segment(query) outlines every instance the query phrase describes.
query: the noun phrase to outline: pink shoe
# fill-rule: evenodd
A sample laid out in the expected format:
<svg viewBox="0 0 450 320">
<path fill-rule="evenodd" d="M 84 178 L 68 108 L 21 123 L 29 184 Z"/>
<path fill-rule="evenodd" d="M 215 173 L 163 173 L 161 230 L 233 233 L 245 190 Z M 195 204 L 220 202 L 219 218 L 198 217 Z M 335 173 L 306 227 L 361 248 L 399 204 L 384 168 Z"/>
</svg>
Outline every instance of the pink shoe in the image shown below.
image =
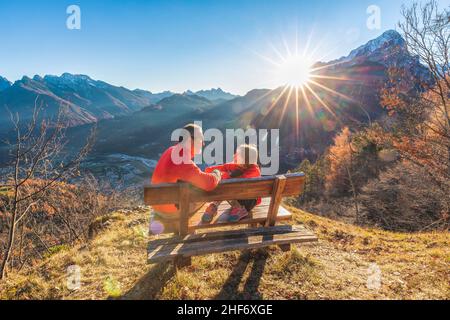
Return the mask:
<svg viewBox="0 0 450 320">
<path fill-rule="evenodd" d="M 249 212 L 243 207 L 233 207 L 230 212 L 230 213 L 228 217 L 228 221 L 232 222 L 236 222 L 241 220 L 249 215 Z"/>
<path fill-rule="evenodd" d="M 211 203 L 206 209 L 202 217 L 202 222 L 205 223 L 210 223 L 216 215 L 218 211 L 218 204 L 214 203 Z"/>
</svg>

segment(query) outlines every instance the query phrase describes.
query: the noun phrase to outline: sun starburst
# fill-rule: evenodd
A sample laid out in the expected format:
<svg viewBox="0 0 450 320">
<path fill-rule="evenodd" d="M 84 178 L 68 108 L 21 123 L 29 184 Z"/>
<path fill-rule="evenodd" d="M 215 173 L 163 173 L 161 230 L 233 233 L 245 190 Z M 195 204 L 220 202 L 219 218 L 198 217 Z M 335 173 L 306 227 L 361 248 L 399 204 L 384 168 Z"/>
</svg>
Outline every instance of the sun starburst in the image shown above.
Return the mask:
<svg viewBox="0 0 450 320">
<path fill-rule="evenodd" d="M 277 81 L 284 85 L 296 88 L 302 87 L 306 84 L 311 80 L 312 62 L 305 57 L 301 55 L 291 55 L 282 62 L 277 69 L 276 73 Z"/>
<path fill-rule="evenodd" d="M 268 55 L 256 54 L 270 64 L 271 68 L 270 74 L 271 82 L 282 88 L 280 89 L 264 113 L 265 118 L 274 110 L 279 109 L 278 123 L 281 127 L 284 118 L 290 116 L 295 118 L 295 124 L 296 136 L 299 137 L 299 129 L 303 110 L 310 113 L 314 117 L 319 108 L 334 118 L 336 123 L 341 123 L 336 110 L 339 106 L 339 101 L 344 100 L 349 102 L 356 103 L 356 101 L 336 89 L 340 81 L 350 81 L 351 79 L 341 75 L 336 75 L 334 70 L 341 62 L 325 63 L 319 62 L 331 53 L 322 50 L 320 46 L 312 47 L 312 35 L 306 38 L 303 48 L 297 36 L 291 47 L 283 36 L 281 50 L 271 43 L 269 44 L 273 54 Z M 323 53 L 322 57 L 317 55 L 318 52 Z M 290 107 L 292 109 L 287 112 Z"/>
</svg>

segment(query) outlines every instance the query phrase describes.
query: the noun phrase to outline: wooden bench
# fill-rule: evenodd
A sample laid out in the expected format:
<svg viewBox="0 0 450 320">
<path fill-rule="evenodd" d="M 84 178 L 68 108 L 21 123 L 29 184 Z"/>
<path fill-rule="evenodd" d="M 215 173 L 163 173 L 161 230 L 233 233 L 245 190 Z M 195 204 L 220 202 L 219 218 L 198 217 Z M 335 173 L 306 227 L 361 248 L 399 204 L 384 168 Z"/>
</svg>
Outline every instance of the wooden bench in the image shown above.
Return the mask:
<svg viewBox="0 0 450 320">
<path fill-rule="evenodd" d="M 222 181 L 214 191 L 206 192 L 185 183 L 150 185 L 144 187 L 144 200 L 147 205 L 178 204 L 180 211 L 180 218 L 174 222 L 178 225 L 177 234 L 173 237 L 165 239 L 157 239 L 150 242 L 148 248 L 148 263 L 154 263 L 170 260 L 174 260 L 177 265 L 188 265 L 192 256 L 221 252 L 256 248 L 277 245 L 284 250 L 289 250 L 292 243 L 296 243 L 317 241 L 317 237 L 311 232 L 301 226 L 282 225 L 276 226 L 276 222 L 290 220 L 293 215 L 280 205 L 283 197 L 300 195 L 303 190 L 305 177 L 303 173 L 296 173 L 278 176 L 264 177 L 252 179 L 235 179 Z M 228 222 L 225 218 L 230 207 L 226 200 L 237 199 L 254 199 L 262 197 L 262 203 L 253 209 L 247 218 L 237 222 Z M 216 216 L 211 223 L 202 223 L 201 219 L 208 202 L 223 201 Z M 208 229 L 238 225 L 249 225 L 245 229 L 210 232 Z M 206 203 L 203 207 L 189 218 L 190 203 Z M 200 230 L 209 232 L 195 233 Z"/>
</svg>

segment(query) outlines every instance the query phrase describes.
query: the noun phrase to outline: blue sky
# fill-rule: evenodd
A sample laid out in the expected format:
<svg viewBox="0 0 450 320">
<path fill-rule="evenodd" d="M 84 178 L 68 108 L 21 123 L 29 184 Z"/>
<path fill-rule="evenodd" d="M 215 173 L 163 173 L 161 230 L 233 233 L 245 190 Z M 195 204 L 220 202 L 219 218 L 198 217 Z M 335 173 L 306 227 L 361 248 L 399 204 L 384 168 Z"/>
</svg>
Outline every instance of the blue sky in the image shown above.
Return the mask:
<svg viewBox="0 0 450 320">
<path fill-rule="evenodd" d="M 235 93 L 242 94 L 254 88 L 273 87 L 278 85 L 271 80 L 272 65 L 260 56 L 276 58 L 274 47 L 285 55 L 284 41 L 292 49 L 298 41 L 300 49 L 304 47 L 307 36 L 311 35 L 311 48 L 317 48 L 317 58 L 323 53 L 328 54 L 322 60 L 330 60 L 348 54 L 350 50 L 380 35 L 383 31 L 395 28 L 400 16 L 401 3 L 411 1 L 391 0 L 292 1 L 288 0 L 270 1 L 266 0 L 154 1 L 76 0 L 70 1 L 60 0 L 22 1 L 0 0 L 0 74 L 13 82 L 25 75 L 59 74 L 66 72 L 87 74 L 94 78 L 131 88 L 140 88 L 153 91 L 172 90 L 178 92 L 219 87 Z M 66 8 L 73 4 L 81 6 L 81 30 L 67 30 L 66 25 Z M 365 12 L 372 3 L 381 8 L 381 30 L 370 30 L 365 26 L 369 15 Z M 449 5 L 450 0 L 440 0 L 442 4 Z"/>
</svg>

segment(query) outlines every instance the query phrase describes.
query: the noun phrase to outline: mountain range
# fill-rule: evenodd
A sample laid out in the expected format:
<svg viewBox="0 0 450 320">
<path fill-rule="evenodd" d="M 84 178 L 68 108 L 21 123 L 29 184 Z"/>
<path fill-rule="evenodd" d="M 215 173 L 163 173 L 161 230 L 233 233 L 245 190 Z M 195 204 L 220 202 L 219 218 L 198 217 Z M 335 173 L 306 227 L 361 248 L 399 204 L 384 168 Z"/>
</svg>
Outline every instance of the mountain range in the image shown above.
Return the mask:
<svg viewBox="0 0 450 320">
<path fill-rule="evenodd" d="M 173 92 L 167 91 L 159 93 L 154 93 L 140 89 L 132 90 L 122 87 L 115 86 L 102 81 L 92 79 L 88 76 L 65 73 L 60 76 L 47 75 L 43 77 L 37 75 L 32 78 L 26 76 L 12 84 L 6 79 L 0 76 L 0 122 L 3 128 L 7 128 L 9 120 L 7 108 L 11 111 L 20 115 L 22 120 L 26 121 L 32 116 L 32 111 L 36 104 L 43 107 L 46 116 L 51 117 L 57 113 L 61 106 L 65 106 L 67 123 L 71 127 L 90 123 L 94 123 L 104 119 L 108 119 L 129 114 L 138 111 L 174 94 Z M 219 89 L 212 89 L 199 92 L 201 95 L 224 100 L 236 97 Z"/>
<path fill-rule="evenodd" d="M 11 86 L 11 82 L 9 81 L 5 78 L 0 76 L 0 92 L 10 87 Z"/>
<path fill-rule="evenodd" d="M 156 94 L 142 90 L 130 90 L 91 79 L 87 76 L 64 74 L 60 77 L 50 76 L 29 78 L 25 77 L 11 85 L 8 81 L 0 80 L 0 106 L 6 104 L 12 109 L 29 113 L 37 96 L 46 103 L 46 109 L 54 112 L 61 103 L 68 105 L 71 113 L 71 129 L 67 132 L 73 147 L 80 144 L 94 122 L 98 124 L 98 138 L 92 154 L 92 158 L 118 154 L 155 160 L 170 143 L 170 135 L 173 130 L 195 120 L 202 120 L 204 128 L 249 128 L 280 129 L 280 140 L 282 169 L 287 169 L 297 165 L 304 158 L 316 159 L 332 141 L 332 137 L 344 126 L 356 126 L 383 118 L 387 114 L 380 104 L 380 90 L 386 83 L 388 69 L 394 67 L 407 71 L 411 76 L 411 88 L 417 88 L 424 84 L 432 82 L 428 69 L 421 64 L 418 58 L 409 54 L 404 40 L 397 31 L 389 30 L 379 37 L 352 51 L 346 56 L 334 61 L 316 63 L 317 71 L 313 80 L 303 90 L 285 87 L 252 90 L 243 96 L 235 96 L 218 89 L 205 90 L 195 92 L 187 91 L 182 94 L 167 92 Z M 0 120 L 5 118 L 0 113 Z"/>
<path fill-rule="evenodd" d="M 214 102 L 222 102 L 227 100 L 231 100 L 238 97 L 239 96 L 226 92 L 224 92 L 221 88 L 213 89 L 215 88 L 208 90 L 202 90 L 195 92 L 193 92 L 189 90 L 185 92 L 185 94 L 190 95 L 196 95 L 210 100 Z"/>
</svg>

